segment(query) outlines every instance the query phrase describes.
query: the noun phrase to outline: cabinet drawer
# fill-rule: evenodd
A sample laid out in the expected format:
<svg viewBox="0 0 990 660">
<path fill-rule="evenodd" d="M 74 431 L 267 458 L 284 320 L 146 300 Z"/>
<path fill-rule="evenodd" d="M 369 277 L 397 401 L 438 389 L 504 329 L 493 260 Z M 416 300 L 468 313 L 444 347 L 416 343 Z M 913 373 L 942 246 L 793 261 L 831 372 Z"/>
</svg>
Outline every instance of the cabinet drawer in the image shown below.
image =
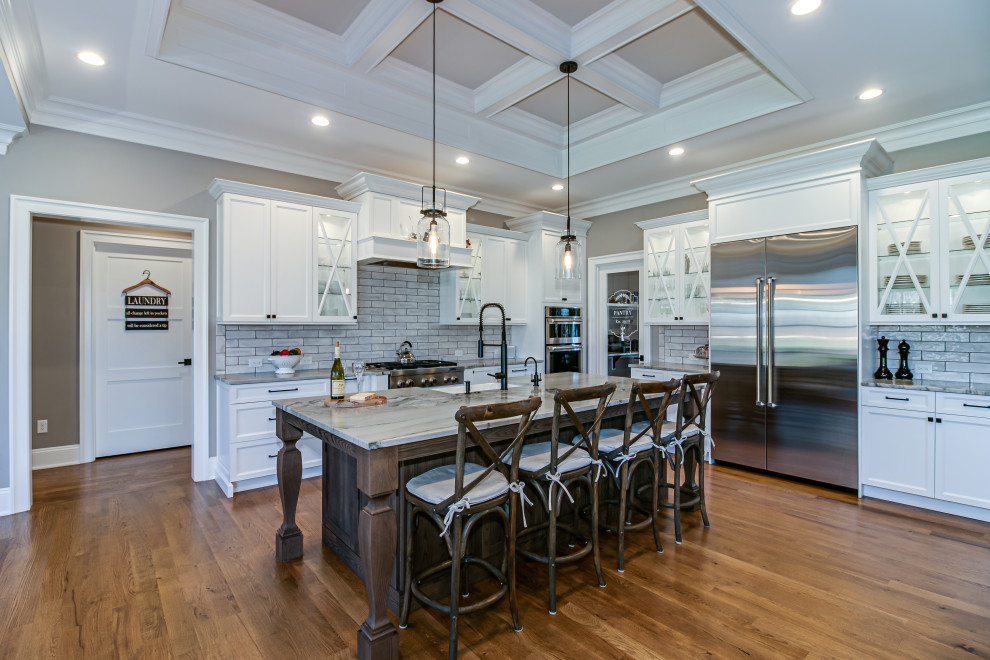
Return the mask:
<svg viewBox="0 0 990 660">
<path fill-rule="evenodd" d="M 935 411 L 935 392 L 888 388 L 866 387 L 862 389 L 862 405 L 889 408 L 927 412 Z"/>
<path fill-rule="evenodd" d="M 656 381 L 666 381 L 672 379 L 680 379 L 683 374 L 662 370 L 638 368 L 631 368 L 631 376 L 632 378 Z"/>
<path fill-rule="evenodd" d="M 277 454 L 283 444 L 277 438 L 269 437 L 264 439 L 232 445 L 231 452 L 230 481 L 235 482 L 241 480 L 273 475 L 276 473 Z M 303 459 L 303 468 L 321 464 L 320 441 L 312 436 L 303 438 L 295 444 L 301 451 Z"/>
<path fill-rule="evenodd" d="M 231 387 L 230 402 L 235 403 L 255 402 L 314 396 L 329 393 L 329 379 L 320 379 L 318 380 L 296 380 L 284 382 L 269 382 Z"/>
<path fill-rule="evenodd" d="M 990 419 L 990 397 L 948 393 L 938 393 L 936 399 L 936 409 L 938 413 Z"/>
<path fill-rule="evenodd" d="M 275 432 L 275 407 L 268 402 L 230 405 L 230 442 L 237 443 L 247 440 L 273 436 Z"/>
</svg>

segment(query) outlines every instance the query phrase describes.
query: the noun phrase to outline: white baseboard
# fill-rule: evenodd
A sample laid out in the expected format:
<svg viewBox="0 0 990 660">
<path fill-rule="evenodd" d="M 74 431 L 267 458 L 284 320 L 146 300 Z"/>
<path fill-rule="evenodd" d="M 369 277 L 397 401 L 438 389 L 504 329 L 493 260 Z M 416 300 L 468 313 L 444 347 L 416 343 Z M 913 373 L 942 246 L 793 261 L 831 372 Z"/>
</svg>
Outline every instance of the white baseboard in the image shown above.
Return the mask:
<svg viewBox="0 0 990 660">
<path fill-rule="evenodd" d="M 6 516 L 11 514 L 10 488 L 0 489 L 0 516 Z"/>
<path fill-rule="evenodd" d="M 967 518 L 990 522 L 990 510 L 977 507 L 900 492 L 872 486 L 863 485 L 863 496 L 899 503 Z"/>
<path fill-rule="evenodd" d="M 81 463 L 81 445 L 66 445 L 68 446 L 34 449 L 32 451 L 32 470 L 44 469 L 77 464 Z"/>
</svg>

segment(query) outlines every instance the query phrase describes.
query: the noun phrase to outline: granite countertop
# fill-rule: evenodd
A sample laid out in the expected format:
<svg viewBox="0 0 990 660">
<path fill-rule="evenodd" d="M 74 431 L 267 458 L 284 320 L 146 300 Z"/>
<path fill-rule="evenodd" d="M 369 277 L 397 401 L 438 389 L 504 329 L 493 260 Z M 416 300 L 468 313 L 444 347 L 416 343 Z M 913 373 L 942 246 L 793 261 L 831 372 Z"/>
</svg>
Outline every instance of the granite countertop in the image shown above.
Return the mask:
<svg viewBox="0 0 990 660">
<path fill-rule="evenodd" d="M 368 450 L 405 444 L 457 434 L 454 414 L 460 407 L 519 400 L 535 395 L 542 397 L 543 404 L 536 414 L 536 419 L 553 417 L 553 394 L 557 389 L 599 385 L 607 381 L 616 383 L 617 387 L 610 406 L 627 405 L 633 379 L 574 373 L 547 374 L 538 390 L 525 378 L 510 379 L 510 390 L 504 391 L 497 389 L 473 392 L 469 394 L 441 392 L 436 388 L 408 388 L 383 391 L 388 400 L 384 406 L 338 409 L 324 407 L 324 397 L 278 400 L 274 405 L 350 443 Z M 596 404 L 592 401 L 574 407 L 575 411 L 592 410 Z M 478 424 L 479 429 L 489 428 L 497 423 Z"/>
<path fill-rule="evenodd" d="M 990 384 L 979 384 L 961 383 L 949 381 L 927 380 L 888 380 L 868 379 L 861 382 L 865 386 L 898 389 L 902 389 L 960 394 L 967 394 L 985 396 L 990 396 Z"/>
<path fill-rule="evenodd" d="M 683 364 L 667 363 L 660 361 L 652 361 L 650 362 L 638 362 L 630 363 L 630 367 L 682 372 L 685 373 L 703 373 L 708 371 L 707 365 L 701 364 Z"/>
</svg>

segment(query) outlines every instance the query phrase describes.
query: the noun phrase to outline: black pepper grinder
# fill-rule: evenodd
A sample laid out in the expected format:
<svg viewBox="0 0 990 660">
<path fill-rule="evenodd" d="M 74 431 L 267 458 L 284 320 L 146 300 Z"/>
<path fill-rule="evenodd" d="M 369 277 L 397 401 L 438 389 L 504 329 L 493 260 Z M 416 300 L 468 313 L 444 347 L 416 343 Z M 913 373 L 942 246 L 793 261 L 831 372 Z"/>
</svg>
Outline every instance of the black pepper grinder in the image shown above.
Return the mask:
<svg viewBox="0 0 990 660">
<path fill-rule="evenodd" d="M 874 379 L 892 380 L 894 376 L 888 367 L 887 362 L 888 345 L 889 341 L 885 336 L 883 336 L 877 340 L 878 344 L 879 360 L 880 362 L 879 367 L 874 374 Z"/>
<path fill-rule="evenodd" d="M 896 379 L 909 380 L 913 380 L 913 375 L 908 366 L 908 356 L 910 349 L 910 347 L 906 340 L 902 340 L 898 345 L 899 359 L 899 366 L 895 376 Z"/>
</svg>

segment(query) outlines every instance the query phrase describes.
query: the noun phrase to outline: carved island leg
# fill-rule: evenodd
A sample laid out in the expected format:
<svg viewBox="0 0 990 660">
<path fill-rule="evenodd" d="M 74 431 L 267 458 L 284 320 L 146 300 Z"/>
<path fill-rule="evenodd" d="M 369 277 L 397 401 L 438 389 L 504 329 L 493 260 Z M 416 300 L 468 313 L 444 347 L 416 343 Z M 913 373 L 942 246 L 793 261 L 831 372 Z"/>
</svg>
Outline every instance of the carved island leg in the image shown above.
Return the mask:
<svg viewBox="0 0 990 660">
<path fill-rule="evenodd" d="M 288 423 L 284 418 L 284 413 L 279 408 L 276 415 L 276 434 L 283 444 L 277 455 L 277 473 L 279 493 L 283 511 L 283 523 L 277 531 L 275 545 L 276 556 L 282 563 L 303 557 L 303 536 L 295 521 L 295 516 L 301 484 L 302 470 L 302 456 L 295 443 L 302 437 L 302 431 Z"/>
<path fill-rule="evenodd" d="M 398 453 L 395 447 L 365 452 L 358 456 L 357 488 L 369 499 L 360 512 L 358 536 L 360 557 L 369 606 L 369 615 L 358 631 L 358 660 L 377 660 L 398 658 L 398 632 L 387 615 L 387 601 L 390 582 L 396 559 L 397 524 L 395 511 L 388 505 L 388 497 L 398 489 Z"/>
</svg>

